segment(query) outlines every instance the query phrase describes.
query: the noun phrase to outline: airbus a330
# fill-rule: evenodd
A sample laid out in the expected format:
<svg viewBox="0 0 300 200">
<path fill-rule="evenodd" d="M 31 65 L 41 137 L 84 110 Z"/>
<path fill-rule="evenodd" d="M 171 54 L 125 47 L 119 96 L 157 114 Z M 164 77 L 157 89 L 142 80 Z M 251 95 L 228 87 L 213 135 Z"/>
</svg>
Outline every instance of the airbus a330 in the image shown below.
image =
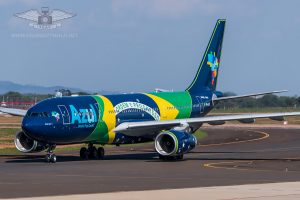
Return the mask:
<svg viewBox="0 0 300 200">
<path fill-rule="evenodd" d="M 279 92 L 279 91 L 228 97 L 223 97 L 222 92 L 216 90 L 219 71 L 222 46 L 225 24 L 225 20 L 219 19 L 216 24 L 194 79 L 185 91 L 174 92 L 157 90 L 156 92 L 131 94 L 101 95 L 50 98 L 40 102 L 32 107 L 28 111 L 1 107 L 0 111 L 11 114 L 23 116 L 22 131 L 16 134 L 15 145 L 19 151 L 26 153 L 46 151 L 46 162 L 56 162 L 54 150 L 57 145 L 74 144 L 82 143 L 88 145 L 80 149 L 80 158 L 85 159 L 97 158 L 104 159 L 104 147 L 95 148 L 94 144 L 109 145 L 119 145 L 154 141 L 155 148 L 160 159 L 168 159 L 179 160 L 196 146 L 197 140 L 193 133 L 200 128 L 202 124 L 207 123 L 216 125 L 225 123 L 226 121 L 235 120 L 246 123 L 253 122 L 257 118 L 269 118 L 275 120 L 282 120 L 287 116 L 299 116 L 300 112 L 245 114 L 218 116 L 206 116 L 214 107 L 220 101 Z"/>
</svg>

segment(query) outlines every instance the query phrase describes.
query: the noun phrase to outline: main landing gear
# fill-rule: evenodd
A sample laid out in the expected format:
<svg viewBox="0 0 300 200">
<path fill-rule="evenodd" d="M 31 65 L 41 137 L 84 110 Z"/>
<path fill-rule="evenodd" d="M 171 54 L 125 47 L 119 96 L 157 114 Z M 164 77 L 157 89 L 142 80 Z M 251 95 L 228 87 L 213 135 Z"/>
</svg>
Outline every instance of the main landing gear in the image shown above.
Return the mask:
<svg viewBox="0 0 300 200">
<path fill-rule="evenodd" d="M 98 149 L 94 146 L 92 145 L 94 144 L 90 144 L 89 143 L 88 148 L 84 147 L 83 146 L 80 150 L 80 155 L 81 159 L 85 160 L 92 159 L 98 159 L 100 160 L 104 158 L 105 152 L 103 147 L 99 147 Z"/>
<path fill-rule="evenodd" d="M 56 145 L 50 145 L 47 150 L 47 155 L 46 153 L 45 161 L 48 163 L 56 163 L 57 159 L 55 153 L 54 155 L 54 150 L 56 147 Z"/>
</svg>

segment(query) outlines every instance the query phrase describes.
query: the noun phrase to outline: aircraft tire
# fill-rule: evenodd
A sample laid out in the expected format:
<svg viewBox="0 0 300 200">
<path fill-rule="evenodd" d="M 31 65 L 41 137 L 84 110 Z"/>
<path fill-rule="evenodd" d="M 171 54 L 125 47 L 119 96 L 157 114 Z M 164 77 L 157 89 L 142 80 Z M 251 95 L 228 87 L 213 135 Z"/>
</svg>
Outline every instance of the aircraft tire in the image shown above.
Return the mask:
<svg viewBox="0 0 300 200">
<path fill-rule="evenodd" d="M 103 147 L 99 147 L 97 150 L 97 156 L 99 160 L 100 160 L 104 159 L 105 153 L 105 151 Z"/>
<path fill-rule="evenodd" d="M 86 147 L 82 147 L 80 150 L 80 158 L 84 160 L 87 160 L 88 159 L 88 155 L 87 148 Z"/>
<path fill-rule="evenodd" d="M 51 161 L 50 156 L 48 153 L 45 157 L 45 162 L 50 163 L 50 159 Z"/>
<path fill-rule="evenodd" d="M 56 155 L 52 154 L 51 156 L 50 154 L 50 162 L 52 163 L 56 163 L 57 159 Z"/>
<path fill-rule="evenodd" d="M 48 163 L 56 163 L 57 159 L 56 155 L 54 154 L 47 154 L 45 157 L 45 161 Z"/>
<path fill-rule="evenodd" d="M 88 148 L 88 155 L 89 159 L 97 159 L 98 155 L 98 153 L 96 147 L 92 146 L 93 147 Z"/>
</svg>

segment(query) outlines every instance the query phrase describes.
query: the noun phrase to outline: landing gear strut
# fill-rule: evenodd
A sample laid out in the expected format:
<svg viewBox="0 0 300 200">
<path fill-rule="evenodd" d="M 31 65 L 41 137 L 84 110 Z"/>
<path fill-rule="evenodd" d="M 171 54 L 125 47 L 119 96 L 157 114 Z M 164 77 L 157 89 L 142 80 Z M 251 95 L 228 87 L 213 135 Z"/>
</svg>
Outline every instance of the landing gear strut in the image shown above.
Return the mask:
<svg viewBox="0 0 300 200">
<path fill-rule="evenodd" d="M 88 148 L 84 147 L 83 146 L 80 150 L 80 155 L 81 159 L 87 160 L 88 159 L 99 159 L 99 160 L 104 158 L 105 152 L 103 147 L 99 147 L 98 149 L 90 143 L 88 146 Z"/>
<path fill-rule="evenodd" d="M 54 155 L 54 150 L 56 147 L 56 145 L 50 145 L 47 150 L 47 153 L 45 157 L 45 161 L 48 163 L 56 163 L 57 159 L 55 153 Z"/>
</svg>

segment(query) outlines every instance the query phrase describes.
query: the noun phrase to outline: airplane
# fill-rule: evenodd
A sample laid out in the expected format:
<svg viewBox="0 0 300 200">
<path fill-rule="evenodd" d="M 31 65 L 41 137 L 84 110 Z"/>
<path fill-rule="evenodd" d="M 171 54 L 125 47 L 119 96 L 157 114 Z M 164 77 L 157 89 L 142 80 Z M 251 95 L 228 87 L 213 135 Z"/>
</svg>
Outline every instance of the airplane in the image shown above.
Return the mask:
<svg viewBox="0 0 300 200">
<path fill-rule="evenodd" d="M 283 92 L 279 91 L 266 92 L 246 95 L 224 97 L 222 92 L 216 90 L 219 71 L 223 38 L 226 20 L 218 19 L 194 79 L 185 91 L 177 91 L 158 90 L 154 92 L 146 93 L 103 95 L 64 97 L 55 97 L 44 100 L 31 107 L 28 111 L 1 107 L 0 112 L 23 116 L 22 125 L 22 131 L 17 133 L 14 141 L 17 149 L 24 153 L 28 153 L 46 151 L 45 161 L 55 163 L 57 159 L 54 150 L 57 145 L 74 144 L 88 144 L 80 149 L 80 158 L 85 159 L 103 159 L 105 154 L 103 145 L 117 145 L 148 142 L 153 141 L 160 160 L 182 160 L 184 155 L 196 147 L 197 139 L 193 134 L 205 123 L 213 125 L 221 125 L 227 121 L 236 120 L 242 123 L 252 123 L 258 118 L 269 118 L 273 120 L 282 120 L 288 116 L 299 116 L 300 112 L 235 114 L 220 116 L 206 116 L 218 102 L 227 100 Z M 103 146 L 98 148 L 94 147 L 95 143 Z"/>
</svg>

